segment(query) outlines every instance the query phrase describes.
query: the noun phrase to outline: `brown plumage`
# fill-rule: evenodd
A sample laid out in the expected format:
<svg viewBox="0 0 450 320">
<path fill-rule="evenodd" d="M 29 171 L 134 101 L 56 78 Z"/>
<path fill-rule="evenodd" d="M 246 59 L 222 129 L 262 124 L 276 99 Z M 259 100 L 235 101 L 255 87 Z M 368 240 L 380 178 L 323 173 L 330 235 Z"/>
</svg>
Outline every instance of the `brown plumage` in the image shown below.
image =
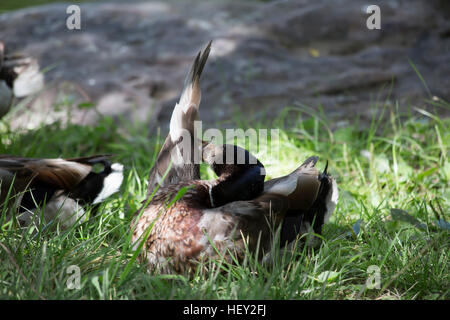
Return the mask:
<svg viewBox="0 0 450 320">
<path fill-rule="evenodd" d="M 45 203 L 45 216 L 46 220 L 54 219 L 60 212 L 63 218 L 69 222 L 66 226 L 71 225 L 74 221 L 72 214 L 76 217 L 85 213 L 80 206 L 89 204 L 96 205 L 118 190 L 123 178 L 123 166 L 117 163 L 111 164 L 109 160 L 110 156 L 105 155 L 68 159 L 44 159 L 26 158 L 0 154 L 0 212 L 6 205 L 7 211 L 17 212 L 22 222 L 27 225 L 37 217 L 33 212 Z M 104 168 L 102 172 L 97 173 L 93 171 L 93 165 L 102 164 Z"/>
<path fill-rule="evenodd" d="M 198 263 L 207 259 L 223 256 L 228 262 L 232 262 L 231 253 L 238 259 L 243 258 L 246 241 L 250 251 L 255 252 L 258 247 L 261 258 L 271 250 L 274 239 L 274 230 L 280 229 L 280 244 L 283 246 L 296 240 L 297 236 L 307 232 L 311 225 L 316 233 L 320 234 L 323 225 L 334 210 L 337 199 L 337 189 L 334 180 L 325 173 L 320 174 L 314 166 L 318 158 L 312 157 L 297 169 L 287 176 L 264 182 L 260 179 L 256 181 L 264 190 L 249 194 L 247 198 L 228 202 L 220 206 L 213 206 L 222 199 L 211 197 L 212 191 L 222 180 L 221 176 L 215 181 L 192 180 L 169 185 L 158 190 L 152 199 L 138 211 L 132 224 L 133 234 L 132 240 L 136 248 L 144 238 L 141 260 L 146 262 L 150 270 L 158 269 L 168 273 L 182 273 L 195 270 Z M 256 180 L 241 180 L 242 185 L 233 187 L 226 191 L 232 195 L 239 194 Z M 188 187 L 184 196 L 168 207 L 169 202 L 176 196 L 181 189 Z M 245 177 L 250 170 L 249 166 L 241 175 Z M 144 240 L 146 230 L 149 230 L 148 238 Z"/>
<path fill-rule="evenodd" d="M 274 243 L 274 230 L 279 230 L 280 245 L 292 244 L 298 236 L 308 231 L 311 226 L 316 233 L 321 233 L 322 226 L 334 210 L 337 202 L 337 187 L 335 181 L 326 172 L 320 173 L 315 167 L 318 157 L 310 157 L 297 169 L 289 175 L 264 182 L 265 175 L 264 166 L 246 150 L 232 145 L 215 145 L 197 140 L 192 124 L 196 118 L 200 100 L 199 78 L 209 52 L 210 43 L 204 51 L 199 53 L 192 67 L 179 102 L 175 107 L 172 115 L 169 134 L 153 168 L 150 173 L 148 195 L 141 208 L 137 211 L 131 224 L 133 245 L 136 250 L 142 245 L 140 258 L 152 271 L 157 269 L 169 273 L 193 272 L 199 263 L 211 258 L 222 257 L 231 262 L 231 255 L 235 255 L 237 259 L 243 258 L 246 243 L 251 253 L 259 249 L 258 256 L 267 258 Z M 200 180 L 199 162 L 191 152 L 187 158 L 185 152 L 194 150 L 202 146 L 201 160 L 209 164 L 219 178 L 211 181 Z M 235 152 L 233 162 L 223 162 L 229 152 Z M 180 146 L 185 139 L 195 143 Z M 161 179 L 166 171 L 168 179 Z M 244 159 L 243 163 L 239 163 L 236 159 Z M 236 157 L 240 151 L 243 157 Z"/>
</svg>

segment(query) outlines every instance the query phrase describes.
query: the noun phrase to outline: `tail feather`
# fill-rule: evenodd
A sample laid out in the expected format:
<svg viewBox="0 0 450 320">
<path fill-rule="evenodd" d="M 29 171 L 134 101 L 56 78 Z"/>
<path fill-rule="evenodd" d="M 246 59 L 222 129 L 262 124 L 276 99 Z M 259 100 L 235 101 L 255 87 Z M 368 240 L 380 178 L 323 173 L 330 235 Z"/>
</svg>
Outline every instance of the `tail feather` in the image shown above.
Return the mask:
<svg viewBox="0 0 450 320">
<path fill-rule="evenodd" d="M 318 160 L 318 157 L 316 156 L 310 156 L 312 157 L 307 158 L 299 168 L 303 168 L 308 167 L 308 168 L 313 167 L 315 166 Z"/>
<path fill-rule="evenodd" d="M 327 175 L 328 164 L 328 160 L 327 159 L 326 165 L 324 169 L 322 174 L 325 175 Z"/>
<path fill-rule="evenodd" d="M 277 194 L 284 197 L 287 204 L 286 209 L 279 212 L 282 223 L 281 234 L 281 244 L 282 246 L 295 240 L 298 235 L 308 232 L 311 227 L 315 233 L 320 234 L 324 223 L 329 219 L 336 206 L 338 194 L 336 182 L 327 172 L 328 166 L 328 161 L 322 174 L 315 167 L 319 157 L 314 156 L 308 158 L 301 166 L 288 175 L 283 177 L 270 180 L 265 183 L 264 194 Z"/>
</svg>

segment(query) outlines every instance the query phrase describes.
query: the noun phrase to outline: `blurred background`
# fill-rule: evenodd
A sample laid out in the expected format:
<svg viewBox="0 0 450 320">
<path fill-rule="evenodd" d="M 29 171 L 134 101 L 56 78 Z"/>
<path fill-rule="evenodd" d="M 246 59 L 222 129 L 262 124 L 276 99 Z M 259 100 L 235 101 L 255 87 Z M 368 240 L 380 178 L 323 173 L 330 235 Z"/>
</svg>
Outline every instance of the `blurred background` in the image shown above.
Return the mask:
<svg viewBox="0 0 450 320">
<path fill-rule="evenodd" d="M 68 117 L 76 124 L 94 124 L 104 115 L 149 121 L 152 126 L 167 126 L 172 109 L 180 93 L 184 78 L 197 52 L 213 39 L 212 52 L 202 77 L 203 97 L 200 116 L 208 124 L 220 123 L 231 127 L 236 116 L 257 121 L 272 118 L 290 106 L 300 106 L 326 114 L 335 126 L 343 126 L 356 117 L 369 120 L 386 105 L 405 113 L 414 112 L 414 108 L 429 109 L 442 116 L 448 116 L 449 110 L 439 106 L 439 100 L 450 100 L 450 2 L 443 0 L 405 0 L 371 1 L 352 0 L 244 1 L 225 0 L 217 1 L 79 1 L 65 2 L 38 0 L 0 0 L 0 41 L 4 42 L 6 56 L 22 55 L 36 59 L 45 84 L 43 89 L 13 105 L 9 122 L 12 128 L 24 126 L 31 128 Z M 81 11 L 81 30 L 68 30 L 66 26 L 67 8 L 71 4 L 79 4 Z M 368 30 L 366 7 L 376 3 L 381 8 L 381 30 Z"/>
</svg>

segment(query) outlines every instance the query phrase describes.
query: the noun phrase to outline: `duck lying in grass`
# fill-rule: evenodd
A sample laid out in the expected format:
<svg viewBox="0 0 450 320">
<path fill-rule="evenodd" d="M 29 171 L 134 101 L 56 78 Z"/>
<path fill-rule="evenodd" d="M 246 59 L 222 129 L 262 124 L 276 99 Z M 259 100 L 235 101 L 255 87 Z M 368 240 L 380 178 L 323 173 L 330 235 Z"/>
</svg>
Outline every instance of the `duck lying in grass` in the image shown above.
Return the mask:
<svg viewBox="0 0 450 320">
<path fill-rule="evenodd" d="M 280 244 L 283 246 L 295 241 L 297 236 L 308 232 L 311 226 L 315 233 L 321 234 L 322 225 L 328 220 L 335 208 L 337 201 L 337 184 L 326 172 L 320 173 L 314 166 L 317 161 L 317 157 L 308 158 L 301 166 L 289 175 L 264 182 L 264 175 L 259 172 L 263 168 L 262 164 L 255 165 L 248 162 L 244 164 L 216 164 L 215 160 L 222 156 L 232 146 L 236 152 L 244 152 L 251 157 L 248 151 L 231 145 L 220 146 L 208 145 L 203 154 L 206 160 L 213 158 L 211 165 L 218 178 L 212 181 L 198 180 L 182 181 L 159 188 L 147 204 L 138 211 L 136 218 L 132 223 L 134 240 L 137 249 L 142 239 L 142 259 L 148 263 L 149 270 L 159 269 L 168 273 L 183 273 L 195 270 L 198 263 L 208 258 L 224 257 L 228 262 L 232 261 L 231 255 L 238 259 L 242 259 L 247 247 L 253 253 L 259 246 L 260 254 L 269 253 L 274 237 L 273 230 L 281 227 Z M 209 156 L 214 153 L 214 157 Z"/>
<path fill-rule="evenodd" d="M 42 159 L 24 158 L 6 155 L 0 155 L 0 212 L 17 213 L 17 218 L 21 225 L 27 226 L 33 223 L 39 224 L 42 210 L 45 224 L 56 218 L 62 228 L 67 228 L 71 226 L 81 217 L 85 214 L 84 206 L 96 206 L 100 203 L 119 190 L 123 179 L 123 166 L 118 163 L 111 164 L 109 155 L 100 155 L 70 159 Z M 93 168 L 97 164 L 103 165 L 103 171 L 96 173 Z"/>
<path fill-rule="evenodd" d="M 210 50 L 211 42 L 203 52 L 199 53 L 189 73 L 181 96 L 172 113 L 169 133 L 149 177 L 148 197 L 131 222 L 133 248 L 140 251 L 140 260 L 148 264 L 148 270 L 158 270 L 168 273 L 184 273 L 194 271 L 198 264 L 208 259 L 222 257 L 230 263 L 233 256 L 242 259 L 247 247 L 252 252 L 257 252 L 262 257 L 270 252 L 274 239 L 273 230 L 280 230 L 280 243 L 283 247 L 295 241 L 299 235 L 306 233 L 311 228 L 318 234 L 335 209 L 338 193 L 335 180 L 328 175 L 326 169 L 321 174 L 315 167 L 318 157 L 311 157 L 289 175 L 264 182 L 265 173 L 263 164 L 246 150 L 234 145 L 216 145 L 196 139 L 193 122 L 197 117 L 201 96 L 199 80 Z M 201 160 L 210 165 L 218 178 L 210 181 L 201 180 L 199 165 L 195 158 L 196 148 L 201 148 Z M 186 144 L 181 143 L 187 136 L 190 143 Z"/>
</svg>

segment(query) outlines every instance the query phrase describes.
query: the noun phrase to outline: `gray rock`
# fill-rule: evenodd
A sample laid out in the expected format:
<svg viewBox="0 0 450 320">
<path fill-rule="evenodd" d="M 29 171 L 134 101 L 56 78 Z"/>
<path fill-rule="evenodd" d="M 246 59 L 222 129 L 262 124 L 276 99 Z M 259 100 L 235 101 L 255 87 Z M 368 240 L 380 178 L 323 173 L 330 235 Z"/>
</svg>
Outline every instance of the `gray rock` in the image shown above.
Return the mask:
<svg viewBox="0 0 450 320">
<path fill-rule="evenodd" d="M 50 70 L 44 74 L 49 87 L 28 105 L 29 113 L 14 114 L 10 120 L 13 126 L 30 125 L 30 121 L 55 121 L 60 116 L 56 113 L 39 120 L 37 115 L 52 111 L 52 105 L 60 104 L 62 93 L 68 94 L 67 103 L 74 107 L 72 121 L 80 123 L 96 123 L 99 113 L 76 106 L 85 101 L 95 101 L 101 114 L 148 118 L 155 124 L 166 126 L 190 64 L 197 53 L 209 40 L 213 40 L 212 52 L 202 77 L 203 99 L 200 116 L 209 124 L 221 121 L 226 127 L 237 113 L 250 118 L 272 119 L 286 106 L 308 106 L 314 109 L 322 108 L 329 116 L 344 119 L 358 115 L 369 119 L 373 113 L 367 110 L 377 104 L 394 105 L 397 100 L 402 108 L 426 107 L 425 99 L 435 96 L 450 101 L 450 23 L 446 1 L 408 0 L 373 1 L 381 7 L 381 30 L 366 29 L 366 1 L 350 0 L 246 1 L 225 1 L 203 2 L 191 0 L 157 2 L 98 2 L 81 4 L 81 31 L 68 31 L 65 25 L 67 4 L 53 4 L 0 15 L 0 36 L 12 50 L 18 50 L 37 58 L 41 66 Z M 423 85 L 410 62 L 419 70 L 428 87 Z M 437 110 L 447 116 L 449 111 Z"/>
</svg>

